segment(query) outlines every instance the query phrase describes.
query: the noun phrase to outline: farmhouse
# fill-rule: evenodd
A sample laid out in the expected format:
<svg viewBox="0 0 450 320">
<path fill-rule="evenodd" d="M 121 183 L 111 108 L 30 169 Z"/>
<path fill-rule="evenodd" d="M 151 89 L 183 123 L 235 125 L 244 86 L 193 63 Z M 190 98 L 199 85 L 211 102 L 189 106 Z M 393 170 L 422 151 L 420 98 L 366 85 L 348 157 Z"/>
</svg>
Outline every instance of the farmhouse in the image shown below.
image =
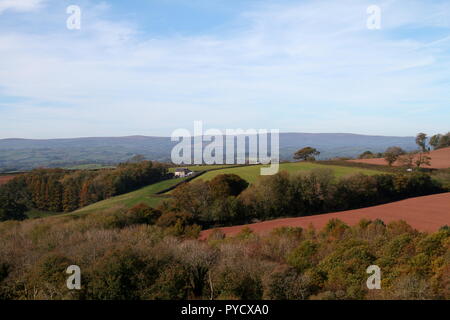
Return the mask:
<svg viewBox="0 0 450 320">
<path fill-rule="evenodd" d="M 174 176 L 177 177 L 184 177 L 192 175 L 193 173 L 192 171 L 186 168 L 177 168 L 175 171 Z"/>
</svg>

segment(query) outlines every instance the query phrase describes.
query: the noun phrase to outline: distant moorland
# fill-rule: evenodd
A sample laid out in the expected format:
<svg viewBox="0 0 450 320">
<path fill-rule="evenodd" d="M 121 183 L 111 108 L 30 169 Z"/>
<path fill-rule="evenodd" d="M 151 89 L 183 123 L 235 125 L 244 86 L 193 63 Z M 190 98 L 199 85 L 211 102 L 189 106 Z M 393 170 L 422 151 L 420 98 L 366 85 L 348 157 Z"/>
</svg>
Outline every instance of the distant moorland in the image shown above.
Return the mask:
<svg viewBox="0 0 450 320">
<path fill-rule="evenodd" d="M 59 167 L 72 168 L 81 165 L 114 165 L 127 160 L 137 154 L 143 155 L 146 159 L 164 162 L 170 160 L 170 154 L 173 147 L 177 142 L 172 142 L 169 137 L 128 136 L 130 137 L 105 137 L 39 140 L 31 139 L 0 139 L 0 172 L 5 172 L 29 170 L 38 167 Z M 293 152 L 306 145 L 312 145 L 320 151 L 319 159 L 327 159 L 335 157 L 354 157 L 365 151 L 369 150 L 375 153 L 385 151 L 387 147 L 398 146 L 408 151 L 415 148 L 414 137 L 373 136 L 342 133 L 335 134 L 331 133 L 280 133 L 280 159 L 285 160 L 291 160 Z"/>
</svg>

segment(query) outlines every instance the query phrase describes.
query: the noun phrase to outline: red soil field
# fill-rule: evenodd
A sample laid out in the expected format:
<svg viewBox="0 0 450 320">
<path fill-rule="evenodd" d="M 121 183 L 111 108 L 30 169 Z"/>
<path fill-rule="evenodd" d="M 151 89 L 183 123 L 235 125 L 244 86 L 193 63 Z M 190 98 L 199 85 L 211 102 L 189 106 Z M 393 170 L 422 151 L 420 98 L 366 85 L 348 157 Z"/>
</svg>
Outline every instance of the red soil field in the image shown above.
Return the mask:
<svg viewBox="0 0 450 320">
<path fill-rule="evenodd" d="M 304 217 L 279 219 L 252 224 L 238 226 L 219 228 L 226 236 L 233 236 L 238 234 L 244 227 L 248 227 L 256 233 L 261 234 L 266 234 L 275 228 L 284 227 L 298 227 L 307 228 L 311 225 L 318 229 L 323 228 L 330 219 L 336 218 L 350 225 L 355 225 L 362 219 L 366 219 L 371 220 L 380 219 L 387 223 L 394 221 L 403 220 L 416 229 L 420 231 L 431 232 L 437 231 L 440 227 L 446 225 L 450 226 L 450 193 L 444 193 L 435 195 L 413 198 L 391 203 L 366 208 L 312 216 Z M 211 233 L 214 229 L 202 231 L 200 239 L 205 240 Z"/>
<path fill-rule="evenodd" d="M 450 168 L 450 147 L 440 149 L 431 151 L 429 155 L 431 157 L 430 166 L 423 165 L 424 168 L 428 168 L 441 169 Z M 350 162 L 364 163 L 368 164 L 383 165 L 387 165 L 387 162 L 382 158 L 376 158 L 372 159 L 367 159 L 347 160 Z M 400 166 L 401 164 L 397 161 L 393 166 Z"/>
<path fill-rule="evenodd" d="M 0 185 L 4 184 L 11 180 L 16 176 L 14 175 L 6 175 L 4 176 L 0 176 Z"/>
</svg>

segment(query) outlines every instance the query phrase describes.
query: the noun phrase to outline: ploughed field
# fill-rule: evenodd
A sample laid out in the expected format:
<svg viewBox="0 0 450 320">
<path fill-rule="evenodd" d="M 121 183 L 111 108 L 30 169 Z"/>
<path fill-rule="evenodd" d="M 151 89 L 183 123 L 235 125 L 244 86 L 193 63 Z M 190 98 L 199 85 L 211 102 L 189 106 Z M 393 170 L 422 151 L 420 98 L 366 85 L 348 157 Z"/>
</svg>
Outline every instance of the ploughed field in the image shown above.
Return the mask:
<svg viewBox="0 0 450 320">
<path fill-rule="evenodd" d="M 424 165 L 421 167 L 428 168 L 441 169 L 450 168 L 450 147 L 440 149 L 431 151 L 428 156 L 431 156 L 430 166 Z M 384 158 L 375 158 L 373 159 L 365 159 L 347 160 L 350 162 L 363 163 L 367 164 L 382 165 L 388 165 Z M 398 161 L 393 164 L 395 166 L 399 166 L 402 164 Z"/>
<path fill-rule="evenodd" d="M 311 225 L 319 229 L 324 227 L 330 219 L 338 219 L 350 225 L 355 225 L 362 219 L 373 220 L 380 219 L 387 223 L 394 221 L 403 220 L 416 229 L 420 231 L 433 232 L 446 225 L 450 227 L 450 193 L 443 193 L 434 195 L 412 198 L 396 202 L 365 208 L 339 212 L 304 217 L 279 219 L 252 224 L 229 227 L 219 228 L 225 235 L 230 236 L 236 235 L 246 227 L 259 234 L 268 233 L 276 228 L 285 227 L 298 227 L 307 228 Z M 206 239 L 214 229 L 206 230 L 201 233 L 201 239 Z"/>
<path fill-rule="evenodd" d="M 11 180 L 16 176 L 14 175 L 3 175 L 5 176 L 0 175 L 0 185 L 4 184 Z"/>
</svg>

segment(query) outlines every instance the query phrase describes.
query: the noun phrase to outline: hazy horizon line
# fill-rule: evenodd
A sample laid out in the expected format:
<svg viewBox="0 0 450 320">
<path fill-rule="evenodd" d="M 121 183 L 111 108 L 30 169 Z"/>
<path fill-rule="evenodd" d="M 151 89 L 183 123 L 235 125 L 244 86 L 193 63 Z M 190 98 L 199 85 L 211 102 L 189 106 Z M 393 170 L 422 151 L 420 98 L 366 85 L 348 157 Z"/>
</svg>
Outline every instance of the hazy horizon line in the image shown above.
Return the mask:
<svg viewBox="0 0 450 320">
<path fill-rule="evenodd" d="M 124 135 L 112 136 L 108 135 L 102 136 L 82 136 L 64 137 L 42 138 L 11 137 L 3 138 L 0 137 L 0 140 L 57 140 L 80 139 L 85 139 L 108 138 L 131 138 L 135 137 L 152 138 L 170 138 L 170 135 L 151 135 L 136 134 L 132 135 Z M 414 138 L 414 135 L 393 135 L 371 134 L 362 133 L 346 132 L 316 132 L 318 133 L 310 132 L 300 132 L 289 131 L 285 132 L 279 132 L 279 134 L 296 134 L 319 135 L 355 135 L 359 136 L 382 137 L 387 137 L 410 138 Z"/>
</svg>

